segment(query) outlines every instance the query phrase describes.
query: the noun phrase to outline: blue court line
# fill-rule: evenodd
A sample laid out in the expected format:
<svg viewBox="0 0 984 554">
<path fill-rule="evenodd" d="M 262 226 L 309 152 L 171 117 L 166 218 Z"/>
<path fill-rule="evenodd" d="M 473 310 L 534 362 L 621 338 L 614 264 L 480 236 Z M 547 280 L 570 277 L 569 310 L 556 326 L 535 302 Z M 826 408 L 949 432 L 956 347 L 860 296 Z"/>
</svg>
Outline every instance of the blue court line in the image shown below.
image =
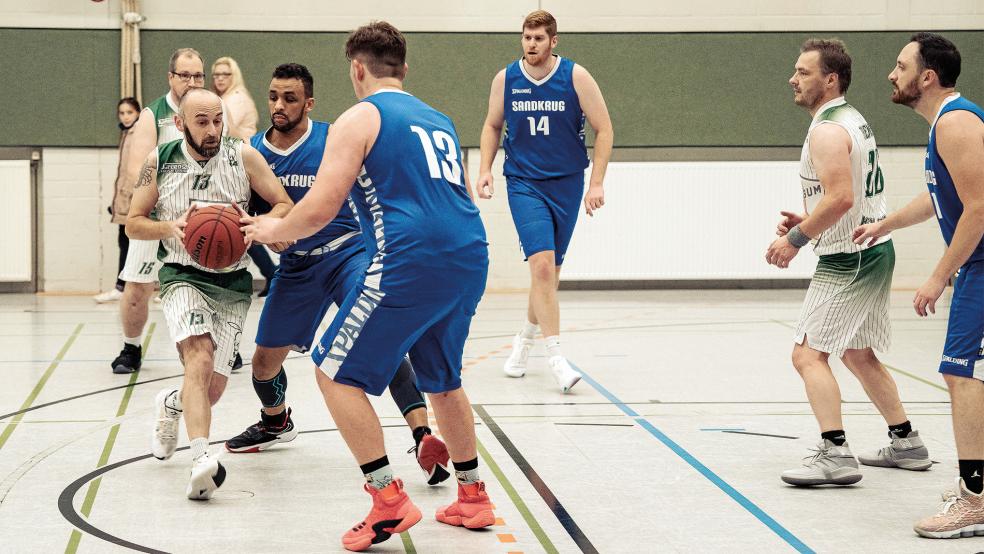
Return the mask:
<svg viewBox="0 0 984 554">
<path fill-rule="evenodd" d="M 620 400 L 609 391 L 578 367 L 574 366 L 581 374 L 583 379 L 587 382 L 619 409 L 666 446 L 739 504 L 774 532 L 797 551 L 801 553 L 815 554 L 815 552 L 750 500 L 699 461 L 691 454 L 667 436 L 634 410 Z"/>
</svg>

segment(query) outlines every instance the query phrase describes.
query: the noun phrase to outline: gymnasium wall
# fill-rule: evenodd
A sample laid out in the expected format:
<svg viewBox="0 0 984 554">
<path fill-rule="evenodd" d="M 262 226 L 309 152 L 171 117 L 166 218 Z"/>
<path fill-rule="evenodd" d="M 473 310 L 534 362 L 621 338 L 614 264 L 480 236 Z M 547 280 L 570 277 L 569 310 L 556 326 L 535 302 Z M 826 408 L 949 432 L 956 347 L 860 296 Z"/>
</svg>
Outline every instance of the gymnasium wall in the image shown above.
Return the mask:
<svg viewBox="0 0 984 554">
<path fill-rule="evenodd" d="M 311 65 L 317 79 L 318 117 L 331 119 L 353 101 L 341 48 L 345 30 L 382 16 L 410 33 L 410 90 L 454 116 L 464 145 L 476 145 L 492 74 L 518 55 L 518 27 L 524 14 L 541 6 L 560 20 L 561 52 L 591 69 L 606 95 L 616 127 L 616 159 L 646 159 L 653 151 L 684 159 L 739 153 L 747 159 L 791 159 L 787 146 L 799 147 L 808 117 L 791 103 L 787 82 L 798 44 L 807 36 L 841 36 L 855 54 L 855 76 L 849 98 L 866 113 L 878 134 L 890 205 L 895 209 L 922 189 L 920 144 L 925 140 L 925 123 L 912 112 L 889 103 L 886 76 L 909 33 L 897 29 L 945 29 L 964 51 L 965 67 L 960 87 L 975 98 L 984 87 L 984 2 L 903 0 L 792 3 L 768 0 L 737 3 L 720 0 L 607 2 L 599 14 L 597 1 L 373 2 L 361 5 L 298 0 L 273 13 L 262 0 L 208 2 L 141 2 L 145 102 L 164 92 L 166 58 L 176 46 L 193 45 L 210 60 L 224 54 L 239 59 L 264 121 L 263 94 L 270 68 L 285 57 Z M 96 291 L 110 287 L 115 271 L 115 230 L 105 214 L 115 172 L 115 123 L 113 109 L 118 90 L 119 2 L 66 0 L 29 2 L 0 1 L 0 49 L 31 54 L 8 56 L 0 67 L 0 117 L 5 126 L 0 145 L 44 145 L 41 191 L 41 287 L 48 291 Z M 528 281 L 505 203 L 504 189 L 482 206 L 492 245 L 491 289 L 522 289 Z M 899 256 L 895 286 L 911 288 L 920 285 L 942 248 L 933 222 L 895 237 Z M 477 173 L 477 150 L 468 156 L 473 176 Z M 577 231 L 590 233 L 590 222 Z"/>
</svg>

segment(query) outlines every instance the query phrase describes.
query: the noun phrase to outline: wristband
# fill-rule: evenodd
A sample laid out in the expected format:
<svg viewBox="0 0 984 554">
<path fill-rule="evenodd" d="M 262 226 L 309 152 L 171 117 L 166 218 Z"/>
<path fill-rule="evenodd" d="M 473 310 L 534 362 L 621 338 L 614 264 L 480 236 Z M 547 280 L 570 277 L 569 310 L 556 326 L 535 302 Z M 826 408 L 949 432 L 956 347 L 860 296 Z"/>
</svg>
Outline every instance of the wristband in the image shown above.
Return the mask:
<svg viewBox="0 0 984 554">
<path fill-rule="evenodd" d="M 801 248 L 809 243 L 812 239 L 800 230 L 799 224 L 789 230 L 786 236 L 790 244 L 797 248 Z"/>
</svg>

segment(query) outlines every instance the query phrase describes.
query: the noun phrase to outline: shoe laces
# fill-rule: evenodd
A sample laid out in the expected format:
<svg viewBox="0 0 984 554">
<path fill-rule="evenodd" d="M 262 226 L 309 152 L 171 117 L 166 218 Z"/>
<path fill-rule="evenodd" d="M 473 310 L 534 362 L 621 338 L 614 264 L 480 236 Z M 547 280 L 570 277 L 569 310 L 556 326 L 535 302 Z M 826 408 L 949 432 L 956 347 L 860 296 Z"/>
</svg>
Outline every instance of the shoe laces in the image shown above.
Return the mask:
<svg viewBox="0 0 984 554">
<path fill-rule="evenodd" d="M 165 416 L 165 417 L 158 418 L 155 433 L 158 438 L 162 440 L 174 440 L 177 436 L 177 428 L 178 420 L 170 417 Z"/>
<path fill-rule="evenodd" d="M 943 501 L 940 506 L 939 511 L 939 515 L 946 515 L 952 508 L 965 500 L 955 492 L 951 490 L 947 490 L 942 494 Z"/>
<path fill-rule="evenodd" d="M 804 462 L 803 465 L 808 467 L 821 459 L 830 457 L 829 448 L 821 445 L 816 448 L 810 448 L 809 450 L 814 453 L 803 458 Z"/>
</svg>

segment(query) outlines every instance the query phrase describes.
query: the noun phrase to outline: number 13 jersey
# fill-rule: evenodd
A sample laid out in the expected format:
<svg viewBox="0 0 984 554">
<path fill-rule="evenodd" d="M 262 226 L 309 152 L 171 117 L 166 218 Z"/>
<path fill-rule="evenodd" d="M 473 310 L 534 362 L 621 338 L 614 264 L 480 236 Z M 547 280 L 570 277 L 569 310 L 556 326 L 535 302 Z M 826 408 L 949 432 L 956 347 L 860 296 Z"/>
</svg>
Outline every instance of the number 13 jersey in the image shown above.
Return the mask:
<svg viewBox="0 0 984 554">
<path fill-rule="evenodd" d="M 377 107 L 381 119 L 379 132 L 350 195 L 357 212 L 371 263 L 367 272 L 366 285 L 386 291 L 404 287 L 421 292 L 445 287 L 460 278 L 460 273 L 487 271 L 488 257 L 485 230 L 477 208 L 467 193 L 460 147 L 454 126 L 450 118 L 411 95 L 400 90 L 384 89 L 362 100 Z"/>
<path fill-rule="evenodd" d="M 504 175 L 540 180 L 558 178 L 582 172 L 588 165 L 584 127 L 585 120 L 573 82 L 574 62 L 556 55 L 552 71 L 538 82 L 526 73 L 522 58 L 506 67 L 504 89 L 504 106 L 505 136 L 503 144 L 506 153 Z"/>
</svg>

